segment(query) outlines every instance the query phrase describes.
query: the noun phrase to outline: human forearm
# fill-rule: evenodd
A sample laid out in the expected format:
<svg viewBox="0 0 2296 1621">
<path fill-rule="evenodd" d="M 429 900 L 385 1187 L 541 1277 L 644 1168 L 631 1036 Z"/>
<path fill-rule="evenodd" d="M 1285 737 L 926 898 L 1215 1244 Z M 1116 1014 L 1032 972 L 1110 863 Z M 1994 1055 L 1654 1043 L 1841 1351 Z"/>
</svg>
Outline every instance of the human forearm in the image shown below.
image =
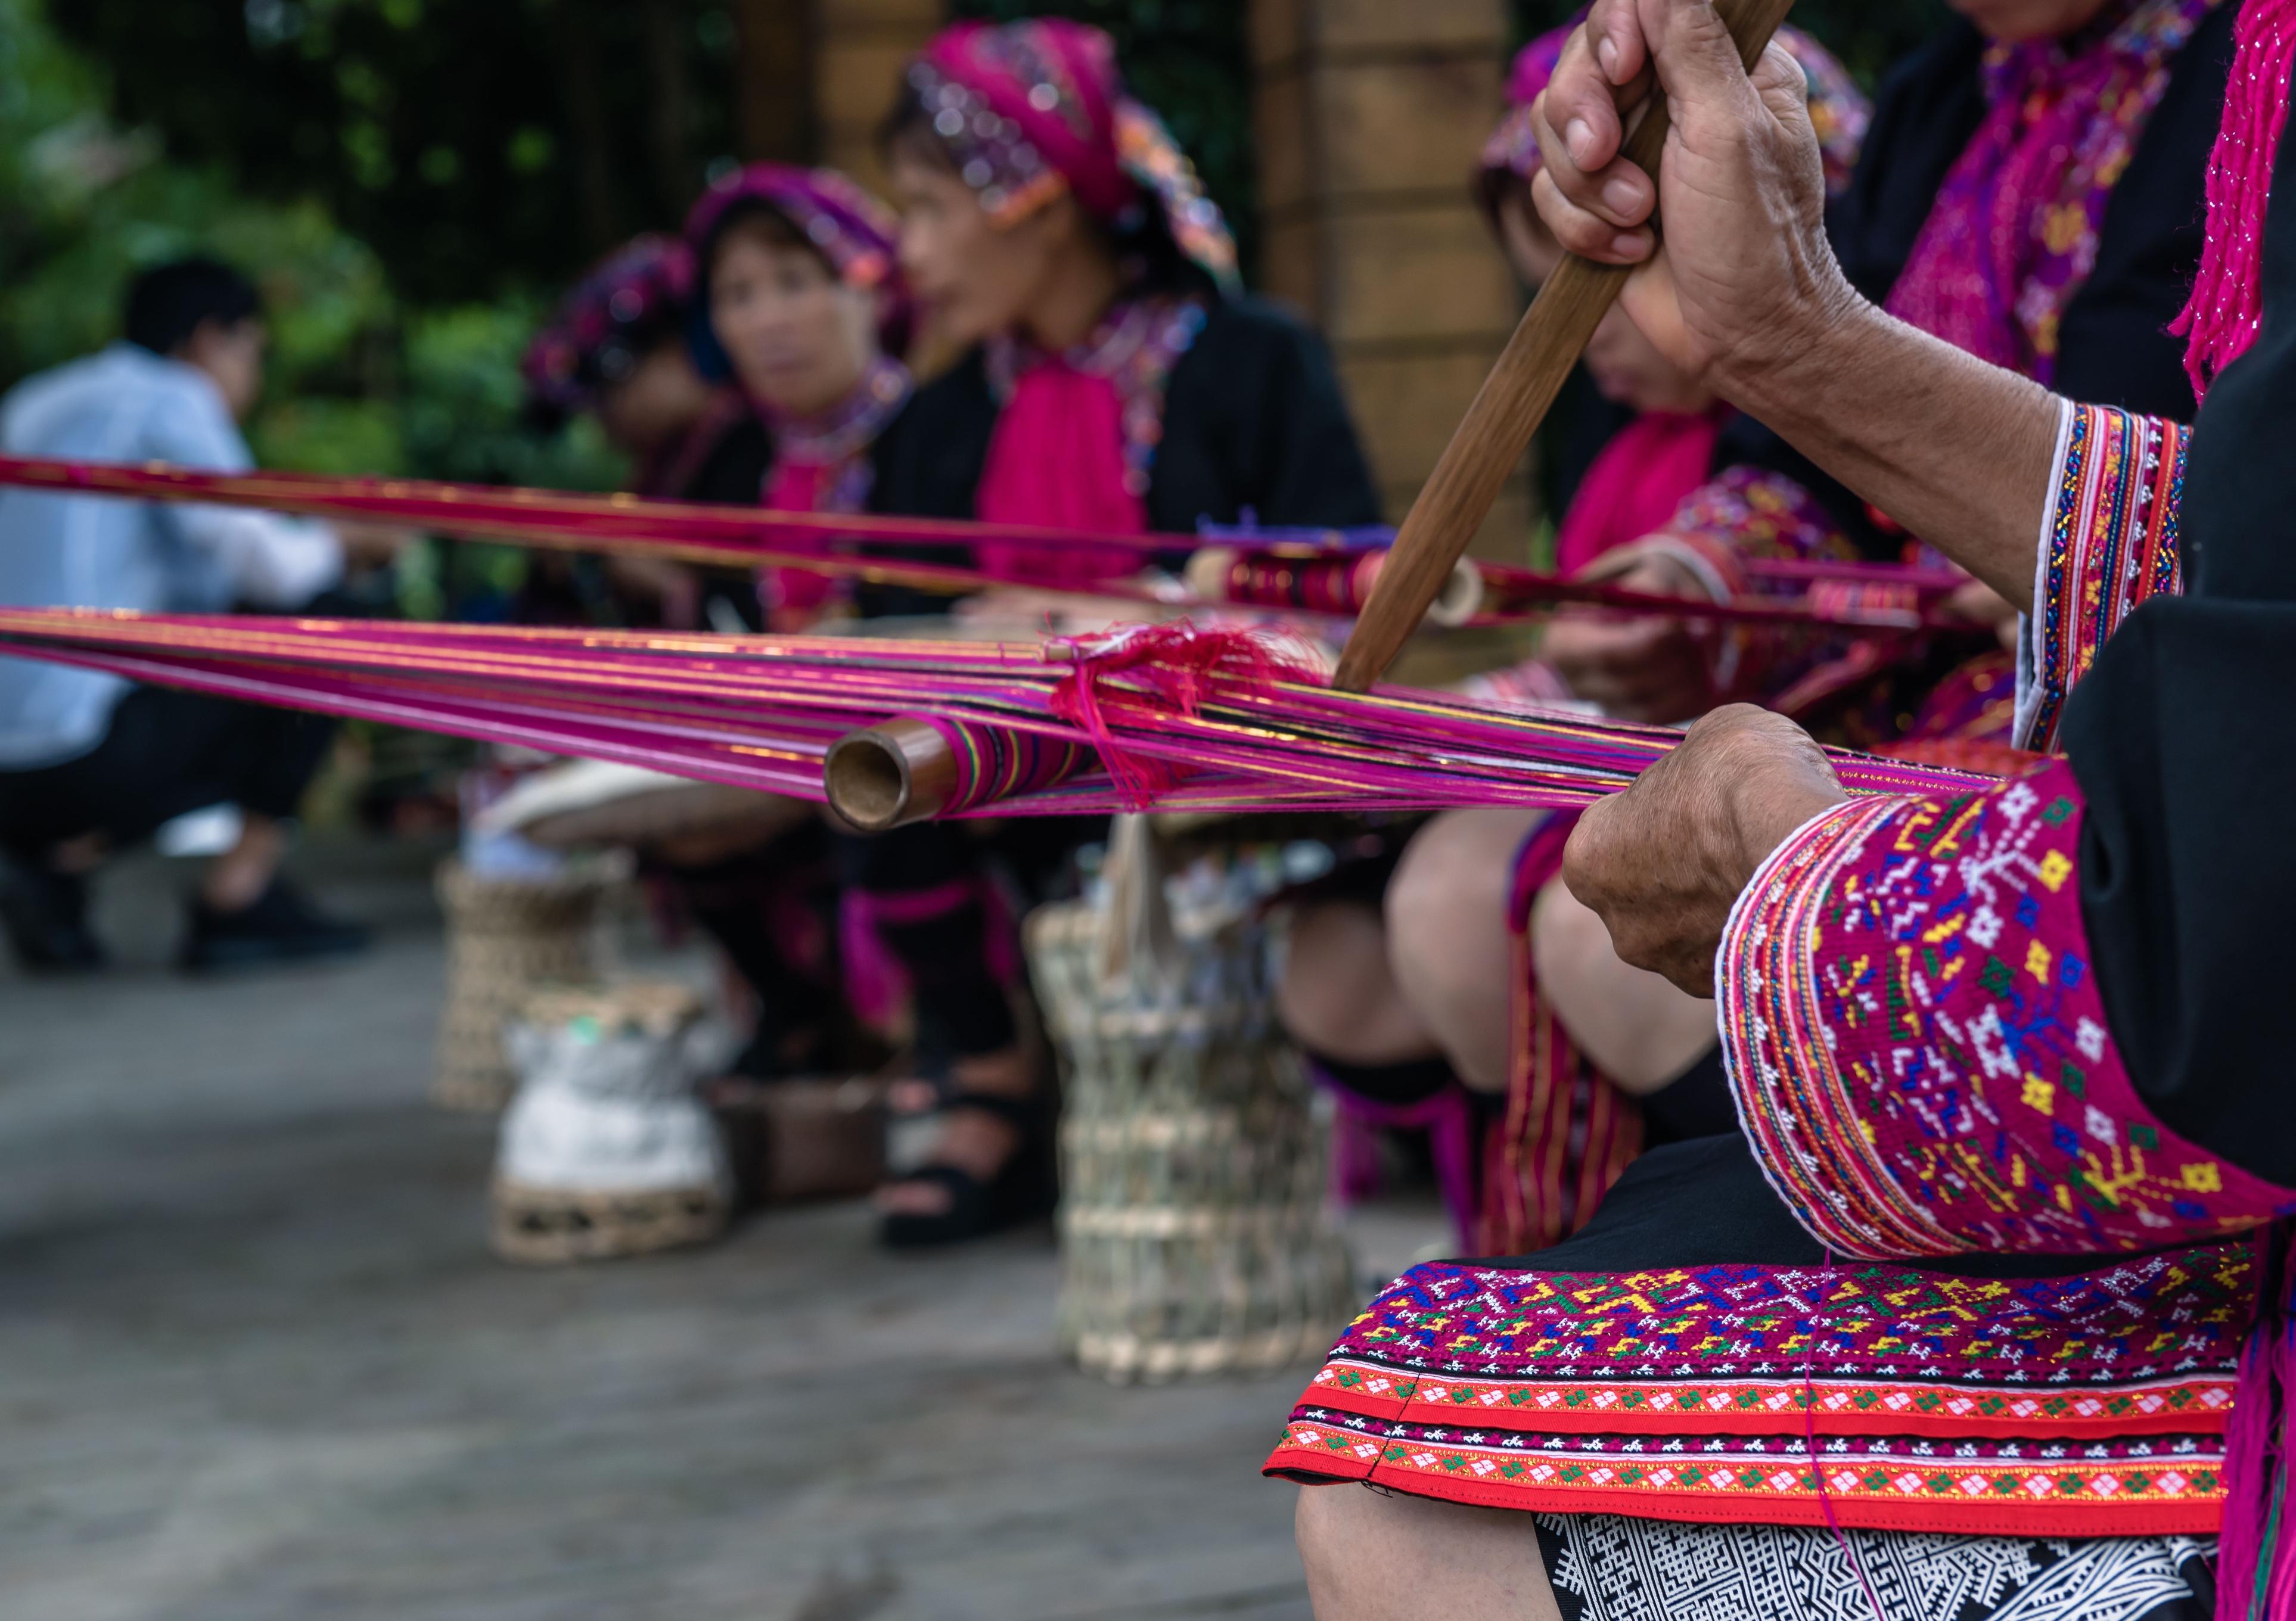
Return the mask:
<svg viewBox="0 0 2296 1621">
<path fill-rule="evenodd" d="M 328 525 L 240 509 L 191 506 L 180 509 L 181 533 L 193 547 L 210 556 L 228 577 L 240 598 L 266 609 L 298 609 L 342 580 L 346 561 L 344 546 Z"/>
<path fill-rule="evenodd" d="M 1845 299 L 1815 322 L 1792 348 L 1750 355 L 1725 366 L 1717 380 L 1726 394 L 1862 498 L 1968 569 L 2021 611 L 2030 610 L 2043 518 L 2048 505 L 2064 403 L 2037 383 L 1982 362 L 1866 304 Z"/>
</svg>

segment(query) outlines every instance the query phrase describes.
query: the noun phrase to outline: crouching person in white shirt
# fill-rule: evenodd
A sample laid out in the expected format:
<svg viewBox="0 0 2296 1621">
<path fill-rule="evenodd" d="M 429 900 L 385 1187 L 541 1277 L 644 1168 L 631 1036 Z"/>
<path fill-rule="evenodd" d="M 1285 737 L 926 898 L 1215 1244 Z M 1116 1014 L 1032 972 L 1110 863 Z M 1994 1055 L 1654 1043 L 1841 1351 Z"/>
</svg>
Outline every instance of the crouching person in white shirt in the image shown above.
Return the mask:
<svg viewBox="0 0 2296 1621">
<path fill-rule="evenodd" d="M 328 750 L 330 722 L 51 665 L 0 658 L 0 916 L 22 965 L 37 972 L 99 968 L 105 954 L 86 924 L 86 880 L 106 857 L 187 812 L 227 804 L 242 813 L 238 842 L 210 864 L 193 904 L 180 961 L 204 969 L 357 951 L 365 932 L 318 912 L 280 876 L 288 824 Z M 244 471 L 253 463 L 238 425 L 259 396 L 266 335 L 257 289 L 241 274 L 212 260 L 185 259 L 145 272 L 130 288 L 123 341 L 23 382 L 0 401 L 0 449 L 14 454 Z M 257 512 L 9 489 L 0 492 L 0 604 L 166 611 L 300 610 L 337 585 L 348 568 L 389 558 L 405 539 L 398 531 L 291 520 Z"/>
</svg>

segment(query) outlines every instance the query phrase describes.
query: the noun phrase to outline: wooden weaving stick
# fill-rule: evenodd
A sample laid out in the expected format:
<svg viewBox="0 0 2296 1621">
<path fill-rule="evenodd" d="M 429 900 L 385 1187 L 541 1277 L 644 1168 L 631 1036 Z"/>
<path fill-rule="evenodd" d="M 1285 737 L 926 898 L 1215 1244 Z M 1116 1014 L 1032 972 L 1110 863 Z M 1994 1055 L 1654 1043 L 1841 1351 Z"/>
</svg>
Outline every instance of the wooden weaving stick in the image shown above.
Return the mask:
<svg viewBox="0 0 2296 1621">
<path fill-rule="evenodd" d="M 1334 684 L 1343 691 L 1365 692 L 1383 675 L 1452 574 L 1603 319 L 1620 295 L 1631 271 L 1566 254 L 1530 306 L 1410 512 L 1341 657 Z M 1716 7 L 1751 70 L 1791 8 L 1792 0 L 1717 0 Z M 1662 94 L 1653 88 L 1649 112 L 1626 137 L 1622 155 L 1655 178 L 1671 123 Z"/>
</svg>

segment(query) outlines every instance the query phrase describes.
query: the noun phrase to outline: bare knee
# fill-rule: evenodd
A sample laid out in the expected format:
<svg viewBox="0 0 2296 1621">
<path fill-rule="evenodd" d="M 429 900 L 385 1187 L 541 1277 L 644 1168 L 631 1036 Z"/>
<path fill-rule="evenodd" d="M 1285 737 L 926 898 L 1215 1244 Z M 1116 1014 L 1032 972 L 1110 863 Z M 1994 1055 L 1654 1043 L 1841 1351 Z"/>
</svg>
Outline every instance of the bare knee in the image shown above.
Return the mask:
<svg viewBox="0 0 2296 1621">
<path fill-rule="evenodd" d="M 1367 905 L 1332 901 L 1300 908 L 1292 919 L 1284 968 L 1275 988 L 1277 1017 L 1292 1039 L 1307 1049 L 1349 1063 L 1370 1065 L 1406 1062 L 1434 1056 L 1436 1047 L 1405 1001 L 1390 970 L 1385 927 L 1379 914 Z"/>
<path fill-rule="evenodd" d="M 1540 996 L 1577 1044 L 1614 1084 L 1634 1095 L 1649 1095 L 1678 1077 L 1714 1044 L 1718 1036 L 1715 1003 L 1692 997 L 1660 977 L 1628 964 L 1616 955 L 1606 925 L 1558 880 L 1542 888 L 1532 908 L 1531 936 Z"/>
<path fill-rule="evenodd" d="M 1403 994 L 1470 1085 L 1490 1091 L 1505 1087 L 1513 959 L 1506 917 L 1515 854 L 1543 813 L 1520 809 L 1451 812 L 1430 823 L 1413 841 L 1388 891 L 1387 915 L 1390 958 Z"/>
<path fill-rule="evenodd" d="M 1527 1516 L 1376 1493 L 1353 1486 L 1303 1487 L 1295 1518 L 1296 1535 L 1317 1621 L 1550 1621 L 1557 1615 L 1533 1527 Z"/>
</svg>

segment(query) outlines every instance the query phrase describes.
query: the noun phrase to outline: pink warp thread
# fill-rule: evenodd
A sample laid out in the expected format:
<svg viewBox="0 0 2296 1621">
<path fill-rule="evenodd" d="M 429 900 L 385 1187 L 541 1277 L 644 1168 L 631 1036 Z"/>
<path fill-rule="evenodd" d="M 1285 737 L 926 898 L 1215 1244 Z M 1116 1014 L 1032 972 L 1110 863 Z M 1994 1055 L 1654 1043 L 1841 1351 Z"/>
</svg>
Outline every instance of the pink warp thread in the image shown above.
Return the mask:
<svg viewBox="0 0 2296 1621">
<path fill-rule="evenodd" d="M 2226 1494 L 2218 1549 L 2217 1621 L 2287 1621 L 2296 1615 L 2296 1538 L 2289 1535 L 2285 1511 L 2286 1470 L 2296 1450 L 2289 1398 L 2296 1385 L 2296 1254 L 2286 1223 L 2258 1236 L 2259 1316 L 2243 1355 L 2226 1436 L 2227 1468 Z"/>
<path fill-rule="evenodd" d="M 1086 733 L 1118 790 L 1128 797 L 1131 809 L 1145 810 L 1180 778 L 1180 765 L 1119 746 L 1107 712 L 1111 706 L 1127 703 L 1194 719 L 1210 692 L 1214 675 L 1242 682 L 1246 700 L 1270 697 L 1277 682 L 1329 684 L 1304 643 L 1267 629 L 1228 626 L 1200 628 L 1186 619 L 1160 625 L 1120 627 L 1107 633 L 1047 644 L 1047 657 L 1064 657 L 1073 667 L 1051 696 L 1052 713 Z M 1232 684 L 1223 693 L 1232 702 L 1240 695 Z"/>
<path fill-rule="evenodd" d="M 2186 366 L 2197 397 L 2204 397 L 2210 383 L 2252 345 L 2261 325 L 2263 242 L 2274 165 L 2286 127 L 2292 64 L 2296 62 L 2296 0 L 2246 0 L 2236 22 L 2236 50 L 2220 132 L 2205 182 L 2210 228 L 2192 298 L 2169 331 L 2188 339 Z"/>
</svg>

